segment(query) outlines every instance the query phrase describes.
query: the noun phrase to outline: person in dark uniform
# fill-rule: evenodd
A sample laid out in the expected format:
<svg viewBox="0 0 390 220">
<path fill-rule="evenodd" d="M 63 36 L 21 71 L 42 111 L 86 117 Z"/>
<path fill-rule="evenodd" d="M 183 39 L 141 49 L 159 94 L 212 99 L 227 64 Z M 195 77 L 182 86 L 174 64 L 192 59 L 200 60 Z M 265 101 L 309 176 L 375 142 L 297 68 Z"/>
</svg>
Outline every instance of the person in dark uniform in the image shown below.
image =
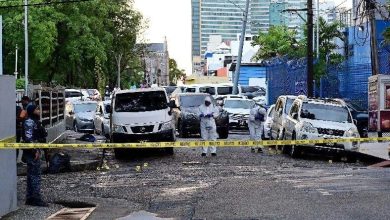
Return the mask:
<svg viewBox="0 0 390 220">
<path fill-rule="evenodd" d="M 24 151 L 23 156 L 27 164 L 27 178 L 26 201 L 26 205 L 39 206 L 43 206 L 45 207 L 49 205 L 42 200 L 40 191 L 41 181 L 41 151 L 38 149 L 28 149 Z M 23 141 L 26 143 L 36 143 L 43 142 L 47 135 L 39 120 L 40 114 L 40 110 L 35 105 L 31 104 L 27 106 L 27 118 L 24 122 L 24 132 Z"/>
</svg>

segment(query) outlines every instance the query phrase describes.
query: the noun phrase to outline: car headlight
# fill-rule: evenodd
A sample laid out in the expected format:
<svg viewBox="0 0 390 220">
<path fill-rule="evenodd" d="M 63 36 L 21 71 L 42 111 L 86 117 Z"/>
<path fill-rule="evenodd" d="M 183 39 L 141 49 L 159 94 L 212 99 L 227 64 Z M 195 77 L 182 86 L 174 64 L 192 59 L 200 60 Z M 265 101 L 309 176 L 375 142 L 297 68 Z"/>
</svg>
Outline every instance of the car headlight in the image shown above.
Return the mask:
<svg viewBox="0 0 390 220">
<path fill-rule="evenodd" d="M 318 133 L 318 131 L 312 124 L 308 122 L 304 122 L 302 125 L 301 130 L 302 132 L 311 133 Z"/>
<path fill-rule="evenodd" d="M 125 133 L 125 131 L 123 127 L 124 126 L 118 125 L 113 125 L 113 131 L 117 133 Z"/>
<path fill-rule="evenodd" d="M 348 130 L 345 134 L 346 138 L 347 137 L 359 138 L 360 136 L 358 131 L 357 128 L 353 127 L 352 128 Z"/>
<path fill-rule="evenodd" d="M 167 130 L 172 129 L 172 123 L 170 120 L 169 122 L 163 123 L 161 125 L 161 129 L 159 130 Z"/>
</svg>

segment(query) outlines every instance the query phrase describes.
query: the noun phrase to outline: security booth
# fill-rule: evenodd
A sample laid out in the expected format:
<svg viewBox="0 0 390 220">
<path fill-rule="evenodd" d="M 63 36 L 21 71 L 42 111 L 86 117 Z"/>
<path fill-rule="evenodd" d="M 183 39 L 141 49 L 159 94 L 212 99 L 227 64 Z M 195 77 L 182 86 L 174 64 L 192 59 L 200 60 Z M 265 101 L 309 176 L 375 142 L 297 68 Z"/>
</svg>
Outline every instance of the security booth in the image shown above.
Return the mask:
<svg viewBox="0 0 390 220">
<path fill-rule="evenodd" d="M 376 75 L 369 77 L 368 88 L 368 103 L 369 119 L 368 128 L 369 132 L 377 132 L 379 137 L 382 137 L 382 134 L 386 132 L 390 132 L 390 75 Z"/>
</svg>

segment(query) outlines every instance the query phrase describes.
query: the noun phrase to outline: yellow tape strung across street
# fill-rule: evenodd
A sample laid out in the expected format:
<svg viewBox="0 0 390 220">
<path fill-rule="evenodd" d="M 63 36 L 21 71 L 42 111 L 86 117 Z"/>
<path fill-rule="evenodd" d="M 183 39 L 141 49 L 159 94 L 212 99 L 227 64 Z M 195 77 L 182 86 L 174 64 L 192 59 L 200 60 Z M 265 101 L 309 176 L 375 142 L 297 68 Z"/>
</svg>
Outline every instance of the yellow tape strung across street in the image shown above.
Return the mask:
<svg viewBox="0 0 390 220">
<path fill-rule="evenodd" d="M 329 146 L 330 148 L 332 144 L 339 143 L 362 142 L 390 141 L 390 137 L 370 138 L 357 138 L 329 139 L 307 140 L 270 140 L 258 141 L 246 140 L 202 141 L 187 141 L 165 142 L 154 142 L 132 143 L 91 143 L 57 144 L 35 143 L 10 143 L 15 141 L 14 137 L 4 139 L 0 140 L 0 149 L 19 149 L 42 148 L 79 148 L 83 149 L 94 148 L 171 148 L 169 147 L 178 148 L 191 148 L 211 146 L 222 147 L 245 147 L 268 146 L 295 145 L 331 144 Z"/>
</svg>

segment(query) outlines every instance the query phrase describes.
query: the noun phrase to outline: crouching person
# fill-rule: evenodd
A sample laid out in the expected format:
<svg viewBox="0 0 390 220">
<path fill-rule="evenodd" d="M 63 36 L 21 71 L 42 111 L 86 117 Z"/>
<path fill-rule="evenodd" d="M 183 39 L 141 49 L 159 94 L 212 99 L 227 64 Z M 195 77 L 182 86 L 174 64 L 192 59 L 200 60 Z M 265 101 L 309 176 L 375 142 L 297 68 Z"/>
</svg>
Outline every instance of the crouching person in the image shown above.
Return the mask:
<svg viewBox="0 0 390 220">
<path fill-rule="evenodd" d="M 27 164 L 27 178 L 26 201 L 26 205 L 37 206 L 43 206 L 45 207 L 49 205 L 42 200 L 40 189 L 41 185 L 41 151 L 38 149 L 28 149 L 24 151 L 23 156 Z M 42 126 L 39 120 L 40 114 L 40 110 L 34 105 L 32 104 L 27 107 L 27 118 L 24 122 L 24 132 L 23 139 L 24 143 L 37 143 L 42 142 L 46 139 L 47 134 L 45 130 Z"/>
</svg>

